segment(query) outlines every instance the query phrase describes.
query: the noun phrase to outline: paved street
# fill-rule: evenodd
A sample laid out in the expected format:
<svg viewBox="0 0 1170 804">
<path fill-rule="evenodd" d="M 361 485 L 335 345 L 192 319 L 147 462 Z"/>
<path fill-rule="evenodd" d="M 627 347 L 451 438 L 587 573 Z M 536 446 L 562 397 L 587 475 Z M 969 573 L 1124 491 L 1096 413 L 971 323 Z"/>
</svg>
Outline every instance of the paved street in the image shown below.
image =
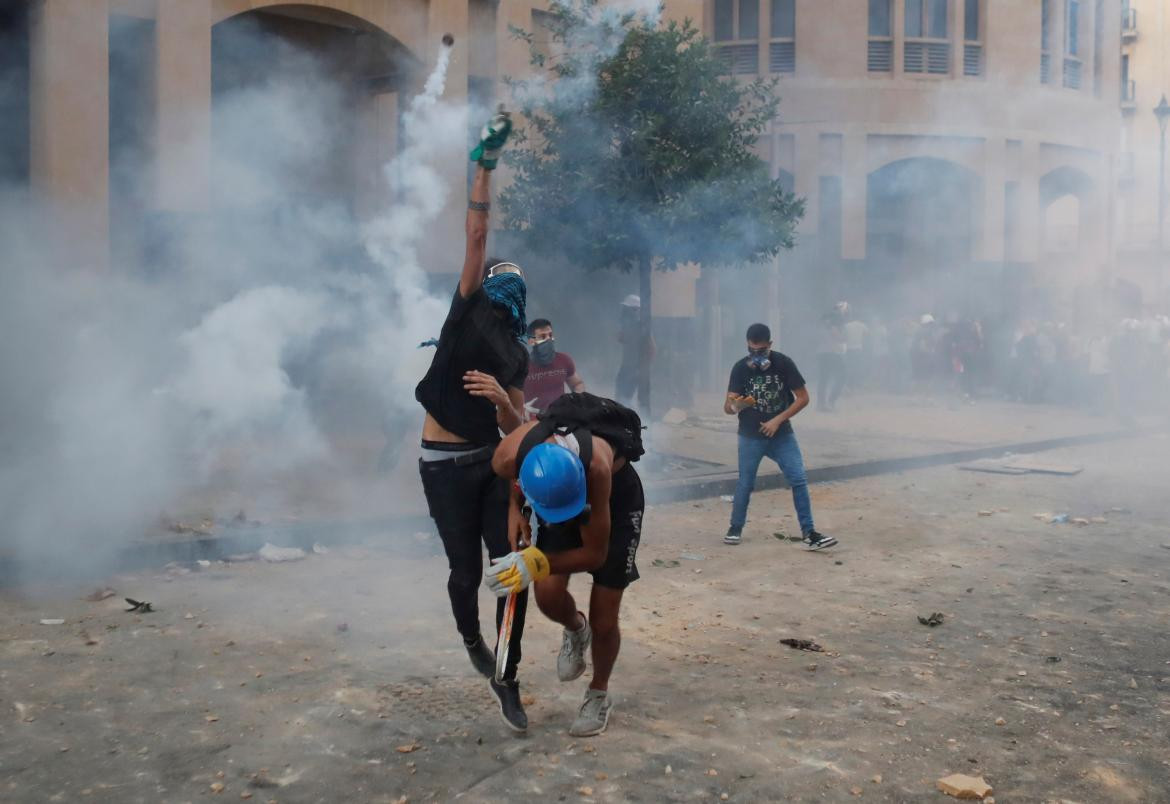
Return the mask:
<svg viewBox="0 0 1170 804">
<path fill-rule="evenodd" d="M 650 507 L 638 560 L 643 577 L 626 596 L 623 649 L 612 687 L 617 703 L 608 732 L 595 739 L 573 739 L 565 733 L 586 682 L 557 683 L 554 666 L 559 630 L 533 612 L 521 675 L 532 727 L 519 739 L 504 729 L 485 683 L 468 666 L 446 611 L 444 562 L 431 536 L 387 532 L 288 564 L 216 563 L 193 572 L 154 570 L 100 581 L 118 594 L 100 602 L 85 601 L 90 586 L 7 590 L 0 612 L 0 799 L 7 801 L 448 801 L 763 801 L 939 801 L 935 780 L 956 771 L 985 776 L 999 801 L 1157 801 L 1170 789 L 1170 698 L 1165 437 L 1149 438 L 1045 453 L 1046 459 L 1085 466 L 1076 477 L 982 475 L 944 467 L 814 487 L 818 525 L 842 539 L 836 550 L 812 555 L 774 534 L 793 534 L 790 500 L 783 490 L 756 495 L 743 546 L 721 545 L 729 506 L 715 499 Z M 782 638 L 812 639 L 826 652 L 802 652 L 778 644 Z M 122 597 L 152 601 L 155 614 L 125 613 Z M 1034 514 L 1082 515 L 1090 524 L 1050 524 Z M 920 625 L 916 617 L 938 611 L 945 619 L 936 629 Z"/>
</svg>

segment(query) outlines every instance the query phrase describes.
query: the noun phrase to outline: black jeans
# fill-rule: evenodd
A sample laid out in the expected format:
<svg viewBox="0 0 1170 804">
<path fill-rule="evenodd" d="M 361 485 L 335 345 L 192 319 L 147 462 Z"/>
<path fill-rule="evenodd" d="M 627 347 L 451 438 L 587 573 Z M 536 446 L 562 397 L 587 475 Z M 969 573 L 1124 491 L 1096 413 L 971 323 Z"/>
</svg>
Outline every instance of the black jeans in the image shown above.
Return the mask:
<svg viewBox="0 0 1170 804">
<path fill-rule="evenodd" d="M 494 475 L 489 458 L 475 463 L 458 466 L 452 461 L 420 462 L 420 474 L 430 514 L 439 532 L 449 563 L 448 591 L 458 631 L 465 640 L 473 640 L 480 635 L 478 594 L 483 572 L 481 539 L 492 559 L 510 553 L 507 535 L 508 484 L 506 480 Z M 521 655 L 521 645 L 528 595 L 525 589 L 517 598 L 505 678 L 514 680 Z M 496 623 L 497 633 L 504 613 L 506 597 L 497 600 Z"/>
</svg>

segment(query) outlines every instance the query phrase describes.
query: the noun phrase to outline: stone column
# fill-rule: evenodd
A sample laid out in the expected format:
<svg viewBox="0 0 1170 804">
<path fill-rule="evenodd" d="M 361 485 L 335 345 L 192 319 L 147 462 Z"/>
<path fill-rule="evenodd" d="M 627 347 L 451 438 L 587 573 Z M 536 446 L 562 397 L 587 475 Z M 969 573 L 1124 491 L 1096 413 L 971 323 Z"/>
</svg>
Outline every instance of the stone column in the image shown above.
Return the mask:
<svg viewBox="0 0 1170 804">
<path fill-rule="evenodd" d="M 866 258 L 867 219 L 867 193 L 866 132 L 859 128 L 845 133 L 843 147 L 842 210 L 842 258 L 848 260 L 859 260 Z"/>
<path fill-rule="evenodd" d="M 156 83 L 157 123 L 155 208 L 163 212 L 203 212 L 208 209 L 211 153 L 211 23 L 210 4 L 188 0 L 158 0 L 157 11 Z"/>
<path fill-rule="evenodd" d="M 1039 248 L 1043 235 L 1039 188 L 1039 146 L 1036 140 L 1026 140 L 1021 143 L 1020 154 L 1020 168 L 1018 180 L 1018 210 L 1019 220 L 1015 223 L 1020 235 L 1015 253 L 1008 255 L 1009 259 L 1016 262 L 1036 262 L 1039 254 Z"/>
<path fill-rule="evenodd" d="M 982 210 L 980 232 L 976 255 L 979 260 L 987 262 L 1002 262 L 1005 257 L 1005 245 L 1004 241 L 1005 221 L 1006 141 L 1002 138 L 988 138 L 984 143 L 983 166 L 982 172 L 983 188 Z"/>
<path fill-rule="evenodd" d="M 466 214 L 469 137 L 460 138 L 460 147 L 446 160 L 435 166 L 448 190 L 448 202 L 443 212 L 428 230 L 429 242 L 436 244 L 438 253 L 433 262 L 433 269 L 442 272 L 458 271 L 461 267 L 465 240 L 463 228 Z M 467 0 L 432 0 L 428 7 L 426 42 L 425 63 L 421 78 L 425 79 L 436 62 L 444 33 L 451 33 L 455 39 L 443 99 L 448 102 L 462 104 L 466 101 L 468 84 L 469 10 Z M 468 133 L 472 123 L 477 128 L 484 121 L 468 121 L 462 117 L 455 123 Z M 493 196 L 498 196 L 502 177 L 499 170 L 493 178 Z M 499 226 L 498 212 L 493 208 L 491 226 Z M 489 236 L 488 253 L 492 254 L 492 244 Z"/>
<path fill-rule="evenodd" d="M 819 192 L 820 184 L 819 133 L 811 127 L 801 127 L 795 131 L 793 170 L 794 176 L 794 191 L 796 195 L 805 198 L 805 213 L 799 224 L 799 232 L 803 235 L 816 235 L 819 225 Z"/>
<path fill-rule="evenodd" d="M 62 257 L 73 266 L 105 271 L 109 265 L 108 196 L 109 166 L 109 99 L 108 12 L 106 2 L 67 0 L 44 0 L 34 5 L 30 25 L 30 177 L 33 190 L 49 204 L 60 225 L 60 244 L 70 244 L 70 253 Z"/>
</svg>

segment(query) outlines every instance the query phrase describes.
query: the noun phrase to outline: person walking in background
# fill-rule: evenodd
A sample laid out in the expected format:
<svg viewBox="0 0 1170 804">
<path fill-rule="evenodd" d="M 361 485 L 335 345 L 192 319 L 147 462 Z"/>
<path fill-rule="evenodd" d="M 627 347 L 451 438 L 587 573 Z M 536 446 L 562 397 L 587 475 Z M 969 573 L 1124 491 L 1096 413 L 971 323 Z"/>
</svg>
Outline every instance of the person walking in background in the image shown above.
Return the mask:
<svg viewBox="0 0 1170 804">
<path fill-rule="evenodd" d="M 652 336 L 642 337 L 640 322 L 641 301 L 638 295 L 630 294 L 621 302 L 621 315 L 618 340 L 621 345 L 621 362 L 615 383 L 615 399 L 624 405 L 631 406 L 636 395 L 638 396 L 638 405 L 643 408 L 643 413 L 648 415 L 649 411 L 644 410 L 646 400 L 642 399 L 639 388 L 639 380 L 643 362 L 648 372 L 656 352 L 656 347 Z"/>
<path fill-rule="evenodd" d="M 550 404 L 563 395 L 566 387 L 573 392 L 585 391 L 585 383 L 577 374 L 575 363 L 569 354 L 557 350 L 551 322 L 547 319 L 540 318 L 532 321 L 528 328 L 528 341 L 531 351 L 531 360 L 528 376 L 524 386 L 525 406 L 530 414 L 546 411 Z"/>
<path fill-rule="evenodd" d="M 821 318 L 822 329 L 821 338 L 818 347 L 818 374 L 817 409 L 821 411 L 833 411 L 846 381 L 845 357 L 847 350 L 847 340 L 844 332 L 846 303 L 841 302 Z"/>
<path fill-rule="evenodd" d="M 738 440 L 739 475 L 732 506 L 730 525 L 723 542 L 734 546 L 741 542 L 747 511 L 760 463 L 765 456 L 776 462 L 790 487 L 804 542 L 809 550 L 818 550 L 833 546 L 838 540 L 819 533 L 815 528 L 803 459 L 790 420 L 808 404 L 809 396 L 804 379 L 794 362 L 786 355 L 773 351 L 769 327 L 759 322 L 749 326 L 746 334 L 748 355 L 733 365 L 723 412 L 739 417 Z"/>
<path fill-rule="evenodd" d="M 846 344 L 845 364 L 846 372 L 845 386 L 854 391 L 860 389 L 865 383 L 869 361 L 867 354 L 868 337 L 870 333 L 869 328 L 864 322 L 851 314 L 851 310 L 847 307 L 845 316 L 847 320 L 843 327 Z"/>
</svg>

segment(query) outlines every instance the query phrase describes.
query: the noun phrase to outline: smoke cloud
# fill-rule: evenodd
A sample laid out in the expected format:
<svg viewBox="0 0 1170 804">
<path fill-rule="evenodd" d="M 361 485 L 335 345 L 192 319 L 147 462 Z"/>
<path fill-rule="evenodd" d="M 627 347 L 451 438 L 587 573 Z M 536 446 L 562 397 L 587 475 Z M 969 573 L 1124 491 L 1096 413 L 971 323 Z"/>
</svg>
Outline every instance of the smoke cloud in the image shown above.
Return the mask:
<svg viewBox="0 0 1170 804">
<path fill-rule="evenodd" d="M 279 64 L 263 83 L 223 90 L 214 105 L 214 215 L 96 276 L 74 269 L 57 248 L 62 232 L 27 193 L 7 187 L 0 200 L 0 397 L 0 510 L 4 510 L 0 560 L 39 574 L 94 573 L 111 566 L 118 550 L 153 526 L 161 515 L 198 506 L 222 517 L 225 497 L 255 510 L 294 504 L 297 473 L 350 472 L 334 446 L 353 432 L 402 438 L 391 423 L 419 417 L 412 390 L 432 354 L 414 347 L 437 332 L 450 300 L 429 294 L 420 241 L 455 192 L 434 165 L 465 157 L 468 108 L 442 101 L 450 52 L 445 46 L 425 83 L 404 112 L 399 154 L 385 164 L 357 168 L 377 171 L 382 197 L 393 199 L 361 223 L 339 194 L 314 191 L 330 181 L 328 161 L 346 137 L 347 87 L 315 56 L 289 46 L 274 54 Z M 234 46 L 261 48 L 265 42 L 243 28 Z M 145 185 L 146 170 L 131 178 Z"/>
</svg>

